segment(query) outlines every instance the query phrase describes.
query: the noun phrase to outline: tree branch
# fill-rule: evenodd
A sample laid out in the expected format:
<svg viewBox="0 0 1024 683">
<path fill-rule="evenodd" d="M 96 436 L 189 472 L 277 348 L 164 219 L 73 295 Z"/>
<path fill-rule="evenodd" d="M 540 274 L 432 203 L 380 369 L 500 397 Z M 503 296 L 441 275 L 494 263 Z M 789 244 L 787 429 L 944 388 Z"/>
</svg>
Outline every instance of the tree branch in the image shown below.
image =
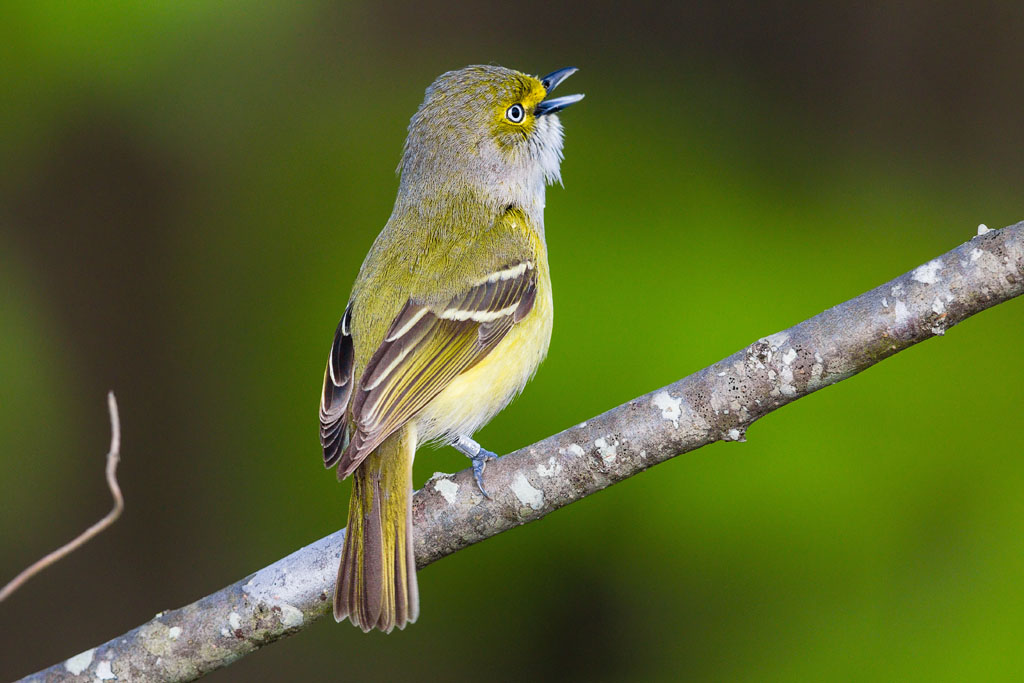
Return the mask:
<svg viewBox="0 0 1024 683">
<path fill-rule="evenodd" d="M 976 238 L 900 277 L 784 331 L 759 340 L 714 365 L 498 460 L 487 467 L 486 482 L 494 500 L 483 500 L 468 469 L 453 475 L 434 475 L 415 496 L 413 506 L 417 565 L 422 567 L 474 543 L 530 521 L 676 456 L 716 441 L 743 441 L 746 429 L 758 419 L 784 405 L 855 374 L 912 345 L 937 335 L 976 313 L 1024 293 L 1024 222 L 994 232 L 980 227 Z M 190 680 L 223 666 L 268 643 L 297 632 L 330 611 L 330 598 L 343 537 L 343 529 L 318 541 L 236 583 L 181 609 L 164 613 L 124 635 L 25 679 L 32 681 L 118 679 L 171 681 Z"/>
<path fill-rule="evenodd" d="M 6 599 L 32 577 L 77 549 L 114 523 L 120 516 L 124 507 L 124 500 L 115 475 L 120 456 L 120 424 L 116 400 L 112 391 L 107 395 L 111 426 L 111 443 L 106 459 L 106 478 L 113 500 L 113 507 L 108 514 L 69 542 L 40 559 L 21 572 L 0 590 L 0 602 Z"/>
</svg>

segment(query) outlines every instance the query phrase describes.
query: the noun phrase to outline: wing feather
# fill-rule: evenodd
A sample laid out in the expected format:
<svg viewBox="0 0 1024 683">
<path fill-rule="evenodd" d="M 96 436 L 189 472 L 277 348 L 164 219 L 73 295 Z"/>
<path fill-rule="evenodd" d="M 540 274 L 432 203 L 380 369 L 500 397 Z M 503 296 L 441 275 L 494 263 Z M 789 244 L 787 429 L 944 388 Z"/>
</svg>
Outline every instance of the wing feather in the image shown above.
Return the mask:
<svg viewBox="0 0 1024 683">
<path fill-rule="evenodd" d="M 348 444 L 347 423 L 349 403 L 353 388 L 354 349 L 351 333 L 351 304 L 348 305 L 338 325 L 326 367 L 320 409 L 320 438 L 323 449 L 325 467 L 331 467 L 337 463 Z"/>
<path fill-rule="evenodd" d="M 339 477 L 346 477 L 386 438 L 413 417 L 459 375 L 479 363 L 532 308 L 536 296 L 537 274 L 532 261 L 524 260 L 509 265 L 479 280 L 464 293 L 454 296 L 446 306 L 440 307 L 409 301 L 392 323 L 381 344 L 370 359 L 352 396 L 350 413 L 352 437 L 340 458 L 338 470 Z"/>
</svg>

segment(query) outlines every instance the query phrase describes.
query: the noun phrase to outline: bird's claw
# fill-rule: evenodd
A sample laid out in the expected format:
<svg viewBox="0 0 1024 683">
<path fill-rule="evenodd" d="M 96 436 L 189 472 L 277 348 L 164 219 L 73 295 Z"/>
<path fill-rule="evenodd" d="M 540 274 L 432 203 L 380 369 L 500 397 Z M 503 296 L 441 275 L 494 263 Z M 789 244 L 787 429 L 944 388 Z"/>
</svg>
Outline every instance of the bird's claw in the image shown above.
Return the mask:
<svg viewBox="0 0 1024 683">
<path fill-rule="evenodd" d="M 483 480 L 483 474 L 487 461 L 496 459 L 499 457 L 494 453 L 485 449 L 481 448 L 477 454 L 470 457 L 472 464 L 474 478 L 480 491 L 484 497 L 490 500 L 491 498 L 485 488 Z"/>
</svg>

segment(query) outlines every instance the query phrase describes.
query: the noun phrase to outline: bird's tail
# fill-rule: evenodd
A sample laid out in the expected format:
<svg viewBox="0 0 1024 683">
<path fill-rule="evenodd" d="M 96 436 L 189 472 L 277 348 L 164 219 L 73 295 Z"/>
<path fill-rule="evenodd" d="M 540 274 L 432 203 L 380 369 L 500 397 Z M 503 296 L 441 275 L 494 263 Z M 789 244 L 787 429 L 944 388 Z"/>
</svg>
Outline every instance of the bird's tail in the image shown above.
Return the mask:
<svg viewBox="0 0 1024 683">
<path fill-rule="evenodd" d="M 366 633 L 375 628 L 387 633 L 396 626 L 400 629 L 415 621 L 419 611 L 411 519 L 412 466 L 416 443 L 415 427 L 408 424 L 388 438 L 355 470 L 349 507 L 347 528 L 334 597 L 334 615 L 337 621 L 347 618 Z"/>
</svg>

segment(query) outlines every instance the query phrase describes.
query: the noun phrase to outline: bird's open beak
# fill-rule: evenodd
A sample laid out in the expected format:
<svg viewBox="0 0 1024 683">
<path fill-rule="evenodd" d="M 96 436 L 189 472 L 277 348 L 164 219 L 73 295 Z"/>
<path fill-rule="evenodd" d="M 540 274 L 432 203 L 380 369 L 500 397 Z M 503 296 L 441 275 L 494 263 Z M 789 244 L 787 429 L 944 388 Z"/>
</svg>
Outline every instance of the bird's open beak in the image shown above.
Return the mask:
<svg viewBox="0 0 1024 683">
<path fill-rule="evenodd" d="M 551 99 L 546 99 L 537 104 L 534 110 L 534 116 L 541 116 L 557 112 L 583 99 L 584 94 L 574 94 Z M 542 78 L 541 82 L 549 95 L 559 84 L 578 70 L 576 67 L 566 67 L 553 72 Z"/>
</svg>

